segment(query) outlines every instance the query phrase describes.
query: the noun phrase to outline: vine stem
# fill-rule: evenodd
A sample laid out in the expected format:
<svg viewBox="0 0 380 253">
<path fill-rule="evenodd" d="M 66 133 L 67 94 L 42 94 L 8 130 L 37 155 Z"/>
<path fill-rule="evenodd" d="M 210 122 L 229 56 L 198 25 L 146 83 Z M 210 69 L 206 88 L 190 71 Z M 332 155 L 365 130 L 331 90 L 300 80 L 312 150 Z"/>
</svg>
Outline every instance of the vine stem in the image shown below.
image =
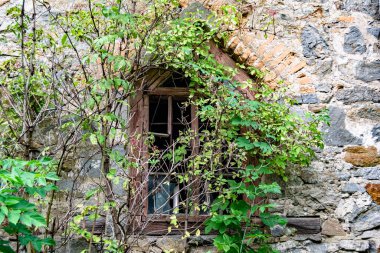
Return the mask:
<svg viewBox="0 0 380 253">
<path fill-rule="evenodd" d="M 96 206 L 95 215 L 94 221 L 92 226 L 91 235 L 89 243 L 88 253 L 91 253 L 93 237 L 94 236 L 95 226 L 98 213 L 99 205 L 100 204 L 99 201 L 100 201 L 99 194 L 97 194 L 97 202 Z"/>
</svg>

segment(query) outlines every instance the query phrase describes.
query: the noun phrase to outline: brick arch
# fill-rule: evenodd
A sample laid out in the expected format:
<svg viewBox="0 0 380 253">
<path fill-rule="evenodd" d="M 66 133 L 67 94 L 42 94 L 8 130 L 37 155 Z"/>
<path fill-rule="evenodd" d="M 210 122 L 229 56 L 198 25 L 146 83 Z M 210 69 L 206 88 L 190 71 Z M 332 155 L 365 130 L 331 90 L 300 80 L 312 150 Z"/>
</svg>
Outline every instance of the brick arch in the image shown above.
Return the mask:
<svg viewBox="0 0 380 253">
<path fill-rule="evenodd" d="M 241 32 L 238 34 L 232 35 L 227 43 L 227 50 L 230 51 L 235 59 L 244 64 L 255 67 L 267 73 L 264 80 L 270 84 L 275 85 L 281 80 L 288 84 L 294 83 L 303 86 L 312 83 L 311 75 L 305 70 L 306 62 L 295 55 L 291 49 L 278 38 L 273 35 L 266 37 L 263 33 Z"/>
<path fill-rule="evenodd" d="M 264 80 L 272 87 L 276 87 L 280 81 L 288 85 L 297 85 L 299 93 L 314 93 L 316 88 L 312 85 L 313 79 L 311 74 L 305 70 L 306 62 L 300 57 L 296 56 L 295 51 L 287 45 L 281 41 L 279 37 L 272 35 L 266 36 L 262 31 L 252 32 L 241 29 L 232 34 L 226 44 L 224 50 L 229 52 L 234 60 L 247 66 L 252 66 L 266 73 Z M 184 8 L 188 7 L 191 3 L 200 2 L 208 9 L 216 11 L 220 10 L 221 6 L 235 2 L 234 0 L 205 0 L 201 1 L 187 0 L 180 0 L 180 4 Z M 251 14 L 252 10 L 248 5 L 242 7 L 243 15 Z"/>
</svg>

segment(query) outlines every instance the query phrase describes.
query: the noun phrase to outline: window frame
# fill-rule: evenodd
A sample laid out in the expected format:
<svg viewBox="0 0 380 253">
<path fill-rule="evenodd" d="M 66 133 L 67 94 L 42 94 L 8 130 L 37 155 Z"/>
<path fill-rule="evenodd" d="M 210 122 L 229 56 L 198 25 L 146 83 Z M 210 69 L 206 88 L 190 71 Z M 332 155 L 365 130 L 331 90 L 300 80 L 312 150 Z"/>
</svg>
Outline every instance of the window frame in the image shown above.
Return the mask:
<svg viewBox="0 0 380 253">
<path fill-rule="evenodd" d="M 135 98 L 131 102 L 131 113 L 132 117 L 129 132 L 142 136 L 138 146 L 142 151 L 139 157 L 148 161 L 149 157 L 148 147 L 144 144 L 144 139 L 148 136 L 149 130 L 149 96 L 155 95 L 189 97 L 190 93 L 189 88 L 179 87 L 159 87 L 171 77 L 173 73 L 167 70 L 157 69 L 153 69 L 140 79 L 140 87 Z M 168 234 L 167 228 L 170 226 L 170 216 L 173 214 L 148 214 L 148 183 L 145 182 L 144 189 L 140 195 L 135 197 L 143 202 L 143 208 L 136 217 L 136 227 L 141 228 L 141 224 L 145 224 L 142 233 L 149 235 L 157 235 Z M 193 214 L 176 214 L 177 220 L 181 224 L 185 224 L 185 230 L 190 229 L 202 229 L 204 221 L 211 216 L 208 214 L 200 214 L 198 210 Z M 192 104 L 191 113 L 191 128 L 195 131 L 196 135 L 193 143 L 191 143 L 193 152 L 199 153 L 199 139 L 198 135 L 199 125 L 199 120 L 196 120 L 197 108 Z M 146 176 L 133 168 L 131 175 L 133 183 L 140 186 Z M 175 234 L 183 230 L 172 227 L 172 230 L 169 234 Z M 148 163 L 145 162 L 145 168 L 148 172 Z"/>
<path fill-rule="evenodd" d="M 173 119 L 172 115 L 173 111 L 173 97 L 178 98 L 187 99 L 190 94 L 189 88 L 179 87 L 154 87 L 144 92 L 144 118 L 147 126 L 144 133 L 149 133 L 149 102 L 150 96 L 164 96 L 168 97 L 168 133 L 171 134 L 172 128 Z M 199 153 L 198 138 L 198 132 L 199 126 L 197 114 L 197 109 L 195 105 L 190 105 L 190 115 L 191 129 L 195 132 L 195 137 L 191 144 L 192 155 Z M 142 218 L 143 221 L 150 220 L 154 222 L 170 222 L 170 216 L 173 214 L 148 214 L 148 198 L 146 198 L 145 203 L 144 214 Z M 185 222 L 185 221 L 192 222 L 204 222 L 209 216 L 209 214 L 199 214 L 199 211 L 195 211 L 195 214 L 190 215 L 185 213 L 180 213 L 176 214 L 178 221 Z M 145 197 L 149 195 L 148 187 L 146 187 L 144 193 Z M 196 189 L 199 187 L 195 187 Z"/>
</svg>

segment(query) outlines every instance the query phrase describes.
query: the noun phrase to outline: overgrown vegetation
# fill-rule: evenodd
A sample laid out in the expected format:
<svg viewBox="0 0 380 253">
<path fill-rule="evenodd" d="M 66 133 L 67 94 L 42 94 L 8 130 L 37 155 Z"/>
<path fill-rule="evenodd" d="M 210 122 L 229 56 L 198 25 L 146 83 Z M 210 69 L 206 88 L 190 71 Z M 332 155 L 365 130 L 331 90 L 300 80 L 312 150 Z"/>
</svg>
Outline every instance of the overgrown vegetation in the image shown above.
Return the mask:
<svg viewBox="0 0 380 253">
<path fill-rule="evenodd" d="M 34 229 L 46 227 L 46 222 L 44 217 L 38 212 L 36 204 L 29 202 L 28 198 L 33 197 L 43 204 L 43 200 L 50 191 L 58 189 L 51 181 L 56 181 L 59 179 L 51 169 L 55 166 L 52 160 L 47 158 L 43 158 L 39 160 L 33 160 L 27 161 L 11 159 L 5 159 L 0 161 L 0 177 L 1 181 L 0 196 L 0 224 L 5 225 L 0 228 L 9 235 L 13 235 L 17 237 L 16 250 L 18 252 L 21 246 L 28 246 L 37 251 L 41 251 L 43 245 L 54 245 L 54 241 L 51 237 L 46 237 L 42 239 L 32 233 Z M 14 252 L 9 244 L 10 240 L 0 240 L 0 252 Z M 3 220 L 7 220 L 6 224 Z"/>
<path fill-rule="evenodd" d="M 155 188 L 164 187 L 172 181 L 182 186 L 178 193 L 184 196 L 175 207 L 165 213 L 171 221 L 166 233 L 180 232 L 184 238 L 201 235 L 200 224 L 188 225 L 189 217 L 208 213 L 205 232 L 217 231 L 213 244 L 222 252 L 273 252 L 267 242 L 270 236 L 264 226 L 285 225 L 286 219 L 270 212 L 273 205 L 266 201 L 269 194 L 280 194 L 281 190 L 278 184 L 269 180 L 265 175 L 275 174 L 286 181 L 289 167 L 309 165 L 315 149 L 323 146 L 318 126 L 326 119 L 325 114 L 305 116 L 306 120 L 291 112 L 292 101 L 286 97 L 283 89 L 272 90 L 264 84 L 258 70 L 249 68 L 253 79 L 242 83 L 234 79 L 237 69 L 225 67 L 210 54 L 210 41 L 222 47 L 232 28 L 238 29 L 240 20 L 238 6 L 224 6 L 218 14 L 209 12 L 198 6 L 192 11 L 182 11 L 176 0 L 155 0 L 142 3 L 118 1 L 105 3 L 89 1 L 87 9 L 56 16 L 44 2 L 33 1 L 32 14 L 25 13 L 25 4 L 8 10 L 9 18 L 14 21 L 8 28 L 21 53 L 2 62 L 0 68 L 0 92 L 4 98 L 0 102 L 0 160 L 2 187 L 0 193 L 0 223 L 8 224 L 4 231 L 30 251 L 47 251 L 54 248 L 50 237 L 61 236 L 63 244 L 75 236 L 81 236 L 92 244 L 96 244 L 103 252 L 129 252 L 136 241 L 155 220 L 154 214 L 146 214 L 146 204 L 153 193 L 148 193 L 149 175 L 163 165 L 167 176 Z M 187 127 L 165 150 L 155 147 L 155 136 L 135 126 L 136 110 L 150 84 L 148 77 L 158 70 L 184 75 L 189 81 L 190 95 L 181 107 L 194 108 L 202 126 L 198 129 Z M 89 157 L 99 156 L 101 173 L 80 201 L 76 199 L 76 179 L 84 177 L 85 162 L 79 169 L 72 163 L 84 150 L 89 153 Z M 66 191 L 65 208 L 53 208 L 57 203 L 57 196 L 64 194 L 48 180 L 57 181 L 57 176 L 75 178 L 73 187 Z M 49 12 L 51 33 L 39 24 L 37 9 Z M 105 217 L 109 222 L 110 233 L 94 234 L 96 222 Z M 119 196 L 114 188 L 122 184 L 123 195 Z M 46 139 L 47 128 L 54 134 L 52 139 Z M 7 243 L 2 241 L 0 246 L 12 252 Z M 43 156 L 56 159 L 53 164 Z M 211 195 L 216 199 L 211 204 Z M 66 217 L 60 221 L 57 216 Z"/>
</svg>

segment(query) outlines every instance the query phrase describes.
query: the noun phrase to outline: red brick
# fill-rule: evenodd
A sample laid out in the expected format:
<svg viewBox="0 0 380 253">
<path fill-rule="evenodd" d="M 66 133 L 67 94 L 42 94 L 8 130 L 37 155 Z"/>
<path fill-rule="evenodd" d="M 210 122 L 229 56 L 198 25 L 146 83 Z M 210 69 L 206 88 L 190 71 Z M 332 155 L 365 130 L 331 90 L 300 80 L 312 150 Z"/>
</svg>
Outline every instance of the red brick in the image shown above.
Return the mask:
<svg viewBox="0 0 380 253">
<path fill-rule="evenodd" d="M 255 62 L 253 66 L 259 69 L 262 69 L 265 65 L 266 64 L 262 61 L 258 61 L 260 62 Z"/>
<path fill-rule="evenodd" d="M 296 82 L 302 85 L 304 85 L 308 84 L 312 82 L 312 79 L 310 77 L 306 76 L 305 77 L 299 78 L 296 80 Z"/>
<path fill-rule="evenodd" d="M 354 21 L 356 19 L 352 16 L 340 16 L 339 18 L 338 16 L 338 21 L 342 22 L 346 22 L 349 23 Z"/>
<path fill-rule="evenodd" d="M 306 66 L 306 62 L 304 61 L 302 61 L 298 63 L 291 66 L 289 72 L 287 73 L 291 74 L 295 73 L 299 71 L 305 67 Z"/>
<path fill-rule="evenodd" d="M 244 33 L 242 37 L 242 41 L 243 41 L 245 45 L 250 45 L 253 40 L 256 39 L 256 34 L 252 32 L 247 32 L 245 33 Z"/>
<path fill-rule="evenodd" d="M 315 93 L 315 87 L 311 86 L 308 86 L 304 85 L 306 86 L 301 86 L 300 89 L 300 93 L 305 94 Z"/>
<path fill-rule="evenodd" d="M 260 56 L 264 55 L 267 45 L 268 45 L 273 41 L 274 37 L 274 35 L 270 35 L 267 39 L 267 40 L 262 42 L 262 43 L 259 47 L 257 51 L 257 55 Z"/>
<path fill-rule="evenodd" d="M 276 66 L 282 61 L 291 53 L 290 50 L 286 50 L 286 51 L 282 53 L 276 58 L 271 62 L 270 61 L 270 66 L 274 67 Z"/>
<path fill-rule="evenodd" d="M 280 51 L 285 47 L 283 46 L 285 45 L 281 44 L 276 46 L 266 54 L 265 55 L 263 59 L 266 63 L 267 62 L 278 52 Z"/>
<path fill-rule="evenodd" d="M 278 65 L 276 69 L 275 68 L 276 73 L 284 74 L 286 73 L 284 73 L 288 66 L 292 63 L 295 58 L 294 56 L 290 56 L 288 57 L 283 61 L 282 62 L 282 63 Z"/>
<path fill-rule="evenodd" d="M 277 75 L 273 72 L 267 72 L 264 78 L 265 83 L 266 82 L 270 82 L 276 79 Z"/>
<path fill-rule="evenodd" d="M 186 8 L 188 6 L 189 2 L 189 0 L 180 0 L 179 3 L 181 7 Z"/>
<path fill-rule="evenodd" d="M 238 37 L 234 36 L 236 37 L 232 37 L 227 44 L 227 47 L 232 50 L 234 50 L 236 48 L 240 41 Z"/>
<path fill-rule="evenodd" d="M 234 55 L 238 56 L 242 55 L 243 52 L 245 48 L 243 43 L 241 41 L 237 46 L 234 51 Z"/>
<path fill-rule="evenodd" d="M 243 52 L 239 57 L 239 61 L 241 62 L 245 62 L 247 60 L 251 53 L 251 50 L 249 48 L 245 48 Z"/>
<path fill-rule="evenodd" d="M 252 66 L 257 59 L 257 57 L 255 53 L 251 53 L 248 58 L 246 62 L 247 65 Z"/>
</svg>

